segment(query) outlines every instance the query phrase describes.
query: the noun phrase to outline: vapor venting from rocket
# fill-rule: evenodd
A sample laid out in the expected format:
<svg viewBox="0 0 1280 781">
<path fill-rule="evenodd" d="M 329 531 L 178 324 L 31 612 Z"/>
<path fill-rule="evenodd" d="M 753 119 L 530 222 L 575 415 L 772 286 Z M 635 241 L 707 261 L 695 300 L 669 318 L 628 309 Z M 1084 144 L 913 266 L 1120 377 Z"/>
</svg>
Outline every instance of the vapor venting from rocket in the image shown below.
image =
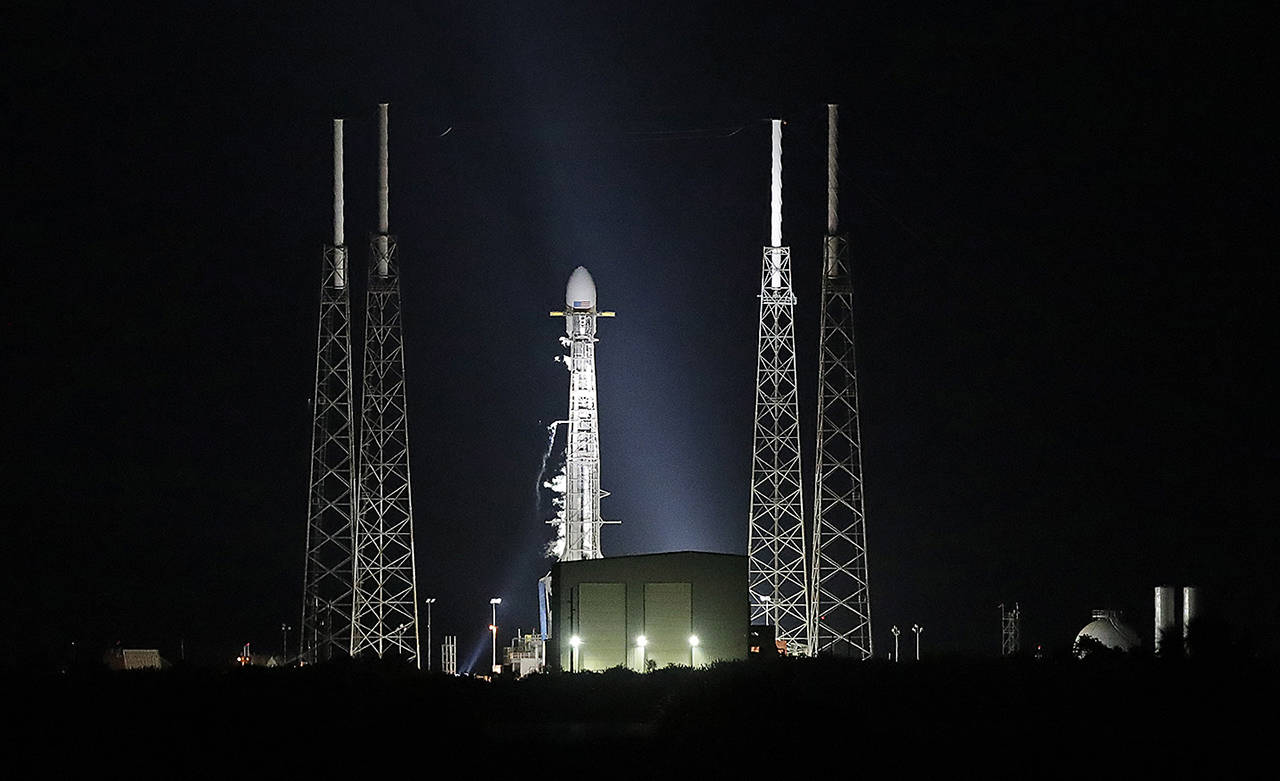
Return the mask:
<svg viewBox="0 0 1280 781">
<path fill-rule="evenodd" d="M 555 517 L 550 523 L 556 527 L 556 537 L 547 543 L 543 553 L 548 556 L 558 558 L 564 549 L 565 539 L 564 531 L 565 499 L 567 480 L 564 461 L 560 463 L 557 473 L 544 480 L 553 451 L 558 427 L 569 424 L 567 420 L 557 420 L 547 426 L 548 438 L 547 445 L 543 455 L 535 486 L 536 511 L 541 514 L 543 505 L 542 498 L 544 489 L 552 493 L 551 504 L 555 512 Z"/>
<path fill-rule="evenodd" d="M 547 426 L 548 438 L 547 444 L 541 460 L 540 468 L 535 481 L 535 497 L 537 501 L 537 509 L 541 510 L 541 488 L 552 488 L 551 481 L 544 482 L 543 478 L 546 472 L 548 462 L 553 451 L 557 429 L 560 425 L 567 424 L 568 420 L 557 420 Z M 563 494 L 563 488 L 558 492 Z"/>
<path fill-rule="evenodd" d="M 563 364 L 567 372 L 568 371 L 572 371 L 572 367 L 571 363 L 572 357 L 570 353 L 562 356 L 556 356 L 554 360 Z M 570 349 L 572 344 L 571 340 L 567 337 L 563 336 L 559 338 L 559 343 L 566 349 Z M 566 423 L 569 421 L 561 421 Z"/>
</svg>

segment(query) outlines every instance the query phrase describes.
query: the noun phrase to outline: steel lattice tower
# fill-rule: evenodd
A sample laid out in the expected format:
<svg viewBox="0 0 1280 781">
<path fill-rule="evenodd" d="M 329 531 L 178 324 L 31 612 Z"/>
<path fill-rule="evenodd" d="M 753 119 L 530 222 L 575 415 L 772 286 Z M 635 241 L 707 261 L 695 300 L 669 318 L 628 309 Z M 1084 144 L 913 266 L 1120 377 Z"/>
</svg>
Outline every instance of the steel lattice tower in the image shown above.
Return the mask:
<svg viewBox="0 0 1280 781">
<path fill-rule="evenodd" d="M 1001 611 L 1001 653 L 1002 657 L 1017 656 L 1021 650 L 1021 623 L 1020 606 L 1016 602 L 1012 610 L 1007 610 L 1002 602 L 999 607 Z"/>
<path fill-rule="evenodd" d="M 868 575 L 853 314 L 853 296 L 847 237 L 838 230 L 838 106 L 828 105 L 828 225 L 821 282 L 821 319 L 813 529 L 812 612 L 811 630 L 818 652 L 867 659 L 873 655 Z"/>
<path fill-rule="evenodd" d="M 343 120 L 333 121 L 334 147 L 334 239 L 324 250 L 317 344 L 303 604 L 299 659 L 308 664 L 350 653 L 352 610 L 352 527 L 354 504 L 354 469 L 350 316 L 347 255 L 343 227 Z"/>
<path fill-rule="evenodd" d="M 367 293 L 363 383 L 361 401 L 360 453 L 354 564 L 355 599 L 351 650 L 353 657 L 370 651 L 379 657 L 395 653 L 420 664 L 405 379 L 401 305 L 396 238 L 389 234 L 388 201 L 388 104 L 379 105 L 379 232 L 372 237 L 370 274 Z"/>
<path fill-rule="evenodd" d="M 794 322 L 789 248 L 781 245 L 781 120 L 772 120 L 771 245 L 763 249 L 750 513 L 748 534 L 749 584 L 752 623 L 775 624 L 777 640 L 786 642 L 790 653 L 807 654 L 811 647 L 806 572 L 798 398 L 795 361 Z"/>
</svg>

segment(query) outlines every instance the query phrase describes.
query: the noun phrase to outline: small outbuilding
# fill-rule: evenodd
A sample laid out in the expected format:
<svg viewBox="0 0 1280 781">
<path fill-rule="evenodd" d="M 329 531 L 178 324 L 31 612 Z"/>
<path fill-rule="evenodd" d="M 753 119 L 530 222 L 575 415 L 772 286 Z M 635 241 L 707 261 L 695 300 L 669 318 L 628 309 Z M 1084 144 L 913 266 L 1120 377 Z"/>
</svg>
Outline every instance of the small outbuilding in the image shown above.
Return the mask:
<svg viewBox="0 0 1280 781">
<path fill-rule="evenodd" d="M 126 670 L 163 669 L 170 667 L 169 662 L 161 657 L 158 649 L 129 649 L 117 647 L 107 651 L 104 655 L 104 662 L 108 669 L 118 671 Z"/>
<path fill-rule="evenodd" d="M 560 562 L 551 571 L 551 616 L 546 659 L 548 669 L 578 672 L 622 667 L 642 671 L 673 665 L 700 667 L 717 661 L 746 659 L 749 621 L 746 556 L 700 552 L 676 552 Z"/>
</svg>

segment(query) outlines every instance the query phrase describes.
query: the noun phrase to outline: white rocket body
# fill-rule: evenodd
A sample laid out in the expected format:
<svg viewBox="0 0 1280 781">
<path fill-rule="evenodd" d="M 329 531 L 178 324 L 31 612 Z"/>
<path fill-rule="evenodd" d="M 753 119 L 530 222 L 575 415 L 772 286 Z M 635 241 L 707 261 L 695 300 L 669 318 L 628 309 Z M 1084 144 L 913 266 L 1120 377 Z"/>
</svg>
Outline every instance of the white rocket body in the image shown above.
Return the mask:
<svg viewBox="0 0 1280 781">
<path fill-rule="evenodd" d="M 601 501 L 598 415 L 594 355 L 597 313 L 595 284 L 588 271 L 580 265 L 570 276 L 566 289 L 566 327 L 570 353 L 566 358 L 570 372 L 566 475 L 564 547 L 559 559 L 565 561 L 600 558 Z"/>
</svg>

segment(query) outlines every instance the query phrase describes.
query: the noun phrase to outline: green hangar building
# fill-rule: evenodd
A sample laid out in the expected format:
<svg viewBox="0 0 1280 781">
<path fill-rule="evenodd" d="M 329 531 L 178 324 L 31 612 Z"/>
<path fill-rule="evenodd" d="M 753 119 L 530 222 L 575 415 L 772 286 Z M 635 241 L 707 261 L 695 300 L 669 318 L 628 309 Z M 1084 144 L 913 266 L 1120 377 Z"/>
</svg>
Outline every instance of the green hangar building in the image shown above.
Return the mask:
<svg viewBox="0 0 1280 781">
<path fill-rule="evenodd" d="M 551 570 L 551 624 L 546 646 L 547 669 L 577 672 L 623 667 L 638 671 L 676 665 L 700 667 L 716 661 L 747 658 L 749 615 L 746 556 L 699 552 L 677 552 L 557 562 Z"/>
</svg>

